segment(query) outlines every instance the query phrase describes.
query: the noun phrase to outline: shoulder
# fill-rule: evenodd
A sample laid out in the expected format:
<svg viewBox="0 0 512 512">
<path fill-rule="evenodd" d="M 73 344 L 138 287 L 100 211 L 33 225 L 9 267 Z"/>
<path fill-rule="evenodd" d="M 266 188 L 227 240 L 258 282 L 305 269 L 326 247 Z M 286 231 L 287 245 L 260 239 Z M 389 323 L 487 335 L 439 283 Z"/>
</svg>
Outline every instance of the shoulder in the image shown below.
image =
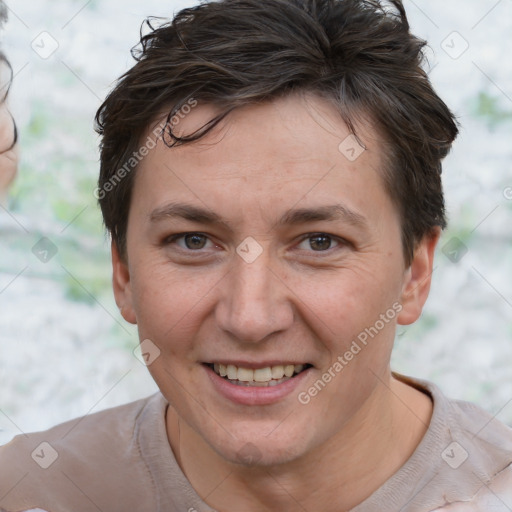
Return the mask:
<svg viewBox="0 0 512 512">
<path fill-rule="evenodd" d="M 443 451 L 441 456 L 444 463 L 440 472 L 445 482 L 445 492 L 446 502 L 444 506 L 435 510 L 441 512 L 508 512 L 512 503 L 512 429 L 500 421 L 493 415 L 473 403 L 441 397 L 440 390 L 434 389 L 437 399 L 443 403 L 444 417 L 449 434 L 449 443 Z M 436 387 L 431 385 L 430 390 Z"/>
<path fill-rule="evenodd" d="M 54 450 L 67 457 L 79 454 L 82 459 L 95 452 L 102 454 L 104 449 L 108 447 L 110 451 L 125 445 L 127 439 L 133 438 L 139 416 L 155 409 L 154 405 L 158 398 L 158 394 L 147 398 L 73 419 L 55 426 L 45 431 L 18 435 L 9 443 L 0 447 L 0 471 L 8 459 L 20 461 L 19 456 L 29 451 L 29 458 L 33 461 L 31 454 L 42 442 L 52 446 Z"/>
<path fill-rule="evenodd" d="M 468 453 L 468 461 L 492 478 L 512 464 L 512 429 L 497 419 L 496 415 L 493 415 L 472 403 L 456 400 L 448 400 L 450 407 L 449 423 L 453 434 L 465 448 Z"/>
<path fill-rule="evenodd" d="M 467 465 L 465 472 L 471 471 L 471 478 L 475 479 L 477 487 L 473 496 L 466 502 L 456 501 L 438 510 L 442 512 L 486 512 L 490 511 L 507 512 L 511 510 L 512 502 L 512 429 L 501 422 L 495 417 L 474 404 L 458 401 L 451 401 L 456 427 L 460 429 L 457 434 L 458 444 L 454 449 L 461 451 L 461 457 L 468 459 L 462 463 Z"/>
<path fill-rule="evenodd" d="M 17 510 L 40 508 L 55 512 L 70 506 L 74 511 L 89 510 L 92 503 L 104 510 L 113 510 L 112 503 L 119 507 L 119 496 L 123 496 L 127 506 L 138 503 L 133 483 L 138 480 L 141 485 L 151 485 L 149 474 L 141 457 L 138 442 L 138 431 L 142 424 L 164 422 L 166 402 L 158 393 L 148 398 L 88 415 L 63 423 L 43 432 L 20 435 L 4 446 L 0 447 L 0 509 Z M 111 503 L 112 487 L 116 489 L 116 501 Z M 56 496 L 60 497 L 56 509 Z"/>
<path fill-rule="evenodd" d="M 487 484 L 483 483 L 480 489 L 470 500 L 465 502 L 457 501 L 437 509 L 434 512 L 510 512 L 512 503 L 512 465 L 510 465 L 499 473 Z"/>
<path fill-rule="evenodd" d="M 434 408 L 428 435 L 441 443 L 454 443 L 452 447 L 448 444 L 445 448 L 449 448 L 443 458 L 449 467 L 455 466 L 457 462 L 459 467 L 467 466 L 475 470 L 483 477 L 492 478 L 512 463 L 512 429 L 499 420 L 496 415 L 491 414 L 480 407 L 470 402 L 447 398 L 436 385 L 430 382 L 403 376 L 399 376 L 401 380 L 429 394 L 433 400 Z M 449 461 L 453 448 L 457 461 Z"/>
<path fill-rule="evenodd" d="M 375 494 L 370 504 L 380 507 L 383 497 L 400 496 L 402 507 L 422 511 L 457 512 L 510 511 L 503 504 L 512 505 L 512 429 L 498 420 L 496 416 L 471 403 L 447 398 L 434 383 L 395 374 L 400 380 L 430 395 L 433 402 L 433 412 L 427 432 L 413 454 L 403 467 Z"/>
</svg>

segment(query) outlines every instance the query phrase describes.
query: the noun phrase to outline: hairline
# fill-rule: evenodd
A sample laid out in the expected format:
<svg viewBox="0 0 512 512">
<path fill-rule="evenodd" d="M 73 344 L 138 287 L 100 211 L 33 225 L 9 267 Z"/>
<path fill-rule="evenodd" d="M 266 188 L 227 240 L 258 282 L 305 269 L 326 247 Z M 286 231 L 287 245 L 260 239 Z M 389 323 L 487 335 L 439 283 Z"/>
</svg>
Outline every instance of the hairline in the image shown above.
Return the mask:
<svg viewBox="0 0 512 512">
<path fill-rule="evenodd" d="M 233 111 L 248 107 L 274 102 L 280 98 L 298 95 L 304 96 L 309 95 L 326 101 L 334 106 L 341 120 L 347 127 L 352 135 L 361 143 L 358 133 L 358 128 L 370 127 L 377 136 L 382 166 L 376 173 L 380 178 L 385 192 L 390 200 L 399 220 L 403 260 L 406 267 L 410 265 L 415 248 L 421 240 L 411 240 L 413 246 L 408 246 L 405 230 L 405 216 L 400 199 L 393 194 L 393 181 L 396 177 L 396 157 L 393 145 L 388 135 L 375 119 L 373 114 L 357 104 L 351 108 L 344 104 L 342 105 L 334 92 L 327 89 L 304 88 L 282 92 L 263 101 L 249 101 L 233 107 L 228 106 L 229 111 L 227 115 Z M 142 129 L 139 138 L 126 151 L 126 156 L 132 154 L 142 143 L 149 134 L 154 133 L 154 129 L 178 105 L 179 101 L 167 102 L 158 107 L 158 114 L 152 116 Z M 119 238 L 112 233 L 112 237 L 123 260 L 128 261 L 127 246 L 127 232 L 133 192 L 136 185 L 136 175 L 141 162 L 135 166 L 128 179 L 132 180 L 130 190 L 130 199 L 124 223 L 123 236 Z M 175 146 L 188 145 L 201 142 L 202 136 L 198 139 L 193 141 L 186 141 Z M 218 106 L 222 102 L 206 101 L 201 106 Z M 347 117 L 343 116 L 339 108 L 347 106 Z M 162 134 L 159 138 L 167 145 Z M 433 225 L 429 231 L 433 231 L 437 226 Z M 167 149 L 173 149 L 174 145 Z"/>
</svg>

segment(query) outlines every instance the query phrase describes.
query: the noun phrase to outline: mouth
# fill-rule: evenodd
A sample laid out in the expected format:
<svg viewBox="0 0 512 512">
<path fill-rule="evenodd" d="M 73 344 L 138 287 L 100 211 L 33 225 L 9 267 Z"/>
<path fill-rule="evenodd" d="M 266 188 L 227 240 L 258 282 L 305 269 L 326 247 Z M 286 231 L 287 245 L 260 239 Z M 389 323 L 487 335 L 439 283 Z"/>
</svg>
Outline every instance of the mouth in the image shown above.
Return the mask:
<svg viewBox="0 0 512 512">
<path fill-rule="evenodd" d="M 313 366 L 310 364 L 282 364 L 262 367 L 260 368 L 249 368 L 238 366 L 232 364 L 212 363 L 205 363 L 205 365 L 215 372 L 220 377 L 232 384 L 247 387 L 272 387 L 293 379 Z"/>
</svg>

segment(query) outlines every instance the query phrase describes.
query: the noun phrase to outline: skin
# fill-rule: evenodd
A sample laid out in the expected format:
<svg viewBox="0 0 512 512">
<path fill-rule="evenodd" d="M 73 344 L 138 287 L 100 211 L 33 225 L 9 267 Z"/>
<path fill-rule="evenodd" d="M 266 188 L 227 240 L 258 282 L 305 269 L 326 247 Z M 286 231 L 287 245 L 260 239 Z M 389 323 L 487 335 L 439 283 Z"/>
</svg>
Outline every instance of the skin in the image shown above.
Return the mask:
<svg viewBox="0 0 512 512">
<path fill-rule="evenodd" d="M 440 232 L 436 228 L 418 244 L 410 267 L 404 266 L 399 215 L 383 186 L 381 140 L 369 122 L 357 128 L 367 149 L 352 163 L 337 148 L 350 132 L 329 103 L 315 96 L 296 95 L 233 111 L 219 127 L 199 142 L 170 149 L 159 143 L 144 159 L 137 170 L 128 223 L 126 258 L 112 245 L 114 295 L 125 319 L 138 325 L 141 340 L 150 339 L 162 353 L 148 368 L 169 403 L 166 420 L 169 441 L 179 464 L 199 495 L 218 511 L 289 511 L 302 507 L 308 511 L 338 512 L 355 507 L 386 481 L 409 458 L 428 427 L 433 405 L 426 395 L 392 377 L 389 363 L 396 325 L 413 323 L 419 316 L 429 291 L 434 251 Z M 242 405 L 231 402 L 214 389 L 202 363 L 226 360 L 304 362 L 314 366 L 295 391 L 272 405 Z M 403 308 L 307 406 L 299 403 L 297 394 L 310 388 L 350 346 L 352 341 L 398 301 Z M 341 203 L 364 219 L 364 225 L 354 225 L 346 218 L 281 224 L 277 221 L 290 209 L 312 209 Z M 221 220 L 211 224 L 167 215 L 152 223 L 152 213 L 166 204 L 180 202 L 214 211 Z M 213 106 L 199 105 L 177 126 L 178 133 L 190 133 L 213 116 Z M 259 243 L 263 252 L 250 264 L 235 253 L 238 245 L 249 235 Z M 190 248 L 185 238 L 169 239 L 172 234 L 202 232 L 204 248 Z M 241 464 L 239 454 L 249 447 L 258 455 Z M 320 233 L 331 235 L 319 246 L 311 236 Z"/>
<path fill-rule="evenodd" d="M 6 205 L 7 192 L 16 175 L 18 164 L 18 149 L 17 144 L 13 146 L 14 136 L 14 121 L 8 107 L 5 97 L 7 83 L 3 83 L 6 79 L 9 80 L 10 71 L 7 64 L 2 60 L 0 63 L 0 82 L 3 86 L 0 90 L 0 181 L 0 205 Z"/>
<path fill-rule="evenodd" d="M 6 104 L 3 101 L 0 105 L 0 204 L 5 204 L 8 188 L 14 179 L 16 174 L 18 163 L 18 150 L 17 145 L 11 148 L 14 135 L 14 123 Z"/>
</svg>

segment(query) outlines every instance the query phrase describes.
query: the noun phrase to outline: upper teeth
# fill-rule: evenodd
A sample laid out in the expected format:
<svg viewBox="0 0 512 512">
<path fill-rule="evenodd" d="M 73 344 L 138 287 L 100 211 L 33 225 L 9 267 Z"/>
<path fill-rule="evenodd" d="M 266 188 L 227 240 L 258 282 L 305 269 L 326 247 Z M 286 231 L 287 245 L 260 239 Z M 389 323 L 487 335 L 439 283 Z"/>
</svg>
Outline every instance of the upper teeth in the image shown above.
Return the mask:
<svg viewBox="0 0 512 512">
<path fill-rule="evenodd" d="M 279 365 L 255 369 L 244 368 L 229 364 L 227 365 L 214 363 L 214 371 L 222 377 L 226 377 L 230 380 L 237 380 L 245 382 L 268 382 L 272 380 L 278 380 L 284 377 L 292 377 L 294 373 L 300 373 L 304 368 L 303 364 L 295 365 L 291 364 L 287 365 Z"/>
</svg>

